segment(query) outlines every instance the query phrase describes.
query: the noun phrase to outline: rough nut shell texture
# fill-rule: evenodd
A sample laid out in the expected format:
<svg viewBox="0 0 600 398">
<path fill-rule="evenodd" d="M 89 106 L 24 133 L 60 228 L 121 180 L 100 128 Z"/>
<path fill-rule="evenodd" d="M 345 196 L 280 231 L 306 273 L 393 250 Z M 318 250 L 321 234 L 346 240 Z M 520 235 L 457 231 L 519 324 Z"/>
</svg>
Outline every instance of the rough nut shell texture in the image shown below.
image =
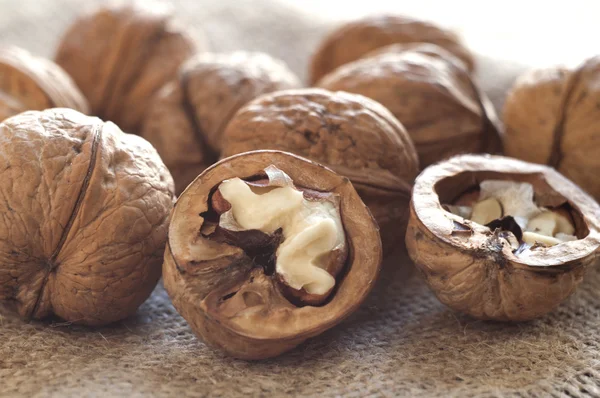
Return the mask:
<svg viewBox="0 0 600 398">
<path fill-rule="evenodd" d="M 440 301 L 453 309 L 480 319 L 520 321 L 532 319 L 543 315 L 554 309 L 573 292 L 584 276 L 585 269 L 596 261 L 600 242 L 600 206 L 588 195 L 552 168 L 504 157 L 484 155 L 461 155 L 427 168 L 416 179 L 412 195 L 410 220 L 406 238 L 409 254 Z M 579 239 L 549 247 L 534 247 L 517 254 L 513 253 L 510 244 L 488 228 L 444 210 L 441 201 L 450 201 L 482 181 L 491 179 L 503 179 L 530 183 L 534 187 L 536 202 L 543 206 L 554 206 L 566 203 L 580 215 L 575 218 Z"/>
<path fill-rule="evenodd" d="M 382 251 L 377 227 L 366 207 L 347 178 L 343 177 L 320 165 L 288 153 L 273 151 L 255 151 L 224 159 L 204 171 L 180 196 L 173 210 L 163 268 L 164 284 L 175 307 L 188 322 L 195 333 L 207 343 L 237 358 L 260 359 L 276 356 L 321 333 L 342 321 L 362 303 L 372 288 L 379 273 Z M 272 165 L 288 174 L 297 186 L 339 195 L 341 216 L 349 248 L 349 255 L 341 275 L 337 277 L 335 289 L 326 303 L 320 306 L 295 306 L 282 295 L 273 276 L 266 275 L 241 248 L 205 238 L 201 231 L 211 191 L 224 180 L 237 177 L 244 178 L 257 175 Z"/>
<path fill-rule="evenodd" d="M 0 203 L 0 292 L 0 299 L 12 305 L 24 319 L 39 319 L 54 315 L 70 322 L 92 325 L 101 325 L 121 319 L 133 313 L 149 295 L 159 279 L 162 256 L 166 239 L 168 218 L 173 200 L 173 184 L 171 176 L 150 144 L 141 138 L 123 133 L 115 125 L 66 109 L 52 109 L 41 112 L 31 111 L 7 119 L 0 126 L 0 188 L 2 192 Z"/>
<path fill-rule="evenodd" d="M 0 122 L 9 117 L 28 110 L 41 110 L 56 107 L 64 107 L 74 109 L 84 113 L 88 112 L 87 102 L 70 77 L 57 65 L 50 61 L 43 58 L 33 56 L 27 51 L 14 47 L 0 48 Z"/>
<path fill-rule="evenodd" d="M 209 165 L 216 161 L 221 150 L 221 138 L 225 127 L 237 110 L 251 100 L 262 94 L 280 90 L 299 87 L 300 82 L 284 63 L 263 53 L 241 52 L 226 54 L 204 53 L 191 58 L 183 65 L 177 78 L 165 86 L 154 99 L 145 120 L 141 135 L 148 140 L 156 147 L 175 179 L 177 191 L 181 192 L 189 183 Z"/>
<path fill-rule="evenodd" d="M 594 57 L 574 70 L 556 69 L 534 70 L 519 78 L 507 98 L 503 112 L 506 129 L 505 151 L 507 155 L 528 161 L 552 166 L 579 185 L 597 199 L 600 199 L 600 181 L 598 174 L 600 167 L 600 141 L 597 136 L 600 123 L 600 57 Z"/>
<path fill-rule="evenodd" d="M 116 123 L 126 132 L 137 133 L 152 95 L 174 76 L 182 62 L 194 53 L 196 46 L 181 27 L 172 19 L 170 9 L 161 3 L 135 1 L 130 3 L 111 3 L 87 14 L 83 15 L 66 31 L 56 54 L 56 62 L 71 75 L 88 100 L 93 114 Z"/>
<path fill-rule="evenodd" d="M 333 31 L 325 38 L 312 58 L 310 69 L 310 82 L 314 83 L 341 65 L 357 60 L 366 54 L 378 48 L 397 43 L 405 44 L 419 42 L 435 44 L 445 49 L 463 61 L 469 70 L 474 70 L 474 61 L 470 52 L 463 45 L 455 34 L 428 22 L 397 15 L 378 15 L 371 16 L 348 23 Z"/>
<path fill-rule="evenodd" d="M 273 149 L 294 153 L 320 163 L 349 178 L 380 226 L 385 256 L 401 246 L 408 217 L 408 207 L 411 185 L 418 172 L 418 163 L 413 145 L 401 124 L 381 105 L 365 97 L 341 92 L 336 93 L 320 89 L 300 89 L 284 91 L 261 96 L 238 111 L 226 129 L 223 139 L 223 157 L 252 150 Z"/>
<path fill-rule="evenodd" d="M 340 90 L 364 95 L 377 101 L 389 109 L 406 128 L 416 147 L 421 166 L 423 167 L 458 153 L 497 152 L 502 148 L 496 121 L 496 115 L 486 96 L 476 86 L 467 70 L 463 68 L 457 60 L 441 58 L 432 55 L 425 47 L 396 54 L 387 53 L 359 60 L 340 67 L 317 83 L 317 86 L 331 90 Z"/>
</svg>

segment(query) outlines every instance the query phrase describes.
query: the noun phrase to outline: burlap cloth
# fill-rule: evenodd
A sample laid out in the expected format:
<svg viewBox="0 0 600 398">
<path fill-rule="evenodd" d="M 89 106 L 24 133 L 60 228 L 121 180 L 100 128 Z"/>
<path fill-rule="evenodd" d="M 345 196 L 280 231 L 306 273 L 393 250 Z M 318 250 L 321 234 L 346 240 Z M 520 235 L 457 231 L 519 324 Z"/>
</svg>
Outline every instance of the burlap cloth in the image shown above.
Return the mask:
<svg viewBox="0 0 600 398">
<path fill-rule="evenodd" d="M 455 396 L 459 397 L 478 396 L 600 396 L 600 271 L 591 270 L 577 293 L 555 312 L 537 321 L 512 325 L 477 321 L 454 314 L 437 302 L 417 276 L 409 277 L 409 264 L 399 264 L 396 272 L 387 271 L 381 283 L 365 305 L 351 319 L 280 358 L 254 363 L 228 359 L 204 346 L 173 308 L 161 285 L 134 317 L 107 328 L 91 329 L 56 323 L 24 323 L 5 310 L 0 309 L 0 396 L 280 396 L 286 394 L 301 396 Z M 280 4 L 276 0 L 242 1 L 191 1 L 174 3 L 181 17 L 206 31 L 214 49 L 225 51 L 236 49 L 261 49 L 283 58 L 304 78 L 308 55 L 321 35 L 335 23 L 335 12 L 316 14 L 300 8 L 300 2 Z M 59 34 L 79 9 L 90 4 L 75 0 L 0 0 L 0 44 L 10 43 L 23 46 L 38 54 L 51 55 Z M 480 56 L 481 80 L 497 106 L 501 105 L 505 90 L 522 67 L 512 62 L 496 62 Z"/>
</svg>

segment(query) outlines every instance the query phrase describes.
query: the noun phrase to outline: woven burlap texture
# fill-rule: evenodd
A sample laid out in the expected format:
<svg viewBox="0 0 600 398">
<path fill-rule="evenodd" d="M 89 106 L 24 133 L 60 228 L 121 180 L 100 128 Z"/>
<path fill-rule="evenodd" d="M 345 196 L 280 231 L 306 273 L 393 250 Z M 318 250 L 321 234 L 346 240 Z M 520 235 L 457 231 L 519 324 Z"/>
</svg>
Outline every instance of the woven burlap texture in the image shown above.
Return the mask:
<svg viewBox="0 0 600 398">
<path fill-rule="evenodd" d="M 452 313 L 439 303 L 417 276 L 409 276 L 410 265 L 400 263 L 396 270 L 388 269 L 367 303 L 346 322 L 279 358 L 261 362 L 246 362 L 229 359 L 209 349 L 197 339 L 172 306 L 161 285 L 135 316 L 110 327 L 92 329 L 57 323 L 23 322 L 4 309 L 0 309 L 0 396 L 227 396 L 280 396 L 286 394 L 323 397 L 338 396 L 360 397 L 367 396 L 512 396 L 527 397 L 550 396 L 600 396 L 600 343 L 597 333 L 600 328 L 600 271 L 591 270 L 578 292 L 556 311 L 543 319 L 523 324 L 506 324 L 476 321 Z M 278 4 L 273 0 L 247 1 L 190 1 L 174 2 L 175 7 L 182 18 L 207 32 L 213 48 L 223 51 L 238 49 L 257 49 L 267 51 L 287 61 L 294 70 L 304 77 L 308 58 L 317 41 L 334 22 L 322 15 L 306 13 L 297 6 Z M 74 14 L 90 3 L 76 0 L 0 0 L 0 44 L 16 44 L 42 55 L 51 56 L 59 36 Z M 501 104 L 505 92 L 519 67 L 509 62 L 498 63 L 480 56 L 481 79 L 496 104 Z"/>
</svg>

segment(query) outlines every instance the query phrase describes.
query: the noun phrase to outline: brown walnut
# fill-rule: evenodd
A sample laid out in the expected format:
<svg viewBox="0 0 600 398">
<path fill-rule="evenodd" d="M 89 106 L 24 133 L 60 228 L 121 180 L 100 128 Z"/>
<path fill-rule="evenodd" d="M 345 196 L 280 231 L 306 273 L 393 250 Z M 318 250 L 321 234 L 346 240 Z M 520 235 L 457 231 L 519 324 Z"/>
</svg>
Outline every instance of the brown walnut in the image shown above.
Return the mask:
<svg viewBox="0 0 600 398">
<path fill-rule="evenodd" d="M 174 176 L 177 192 L 181 192 L 190 182 L 208 166 L 217 160 L 221 149 L 221 136 L 226 125 L 238 109 L 254 98 L 262 94 L 300 86 L 299 81 L 282 61 L 277 60 L 264 53 L 254 52 L 234 52 L 226 54 L 207 53 L 196 56 L 186 62 L 182 67 L 176 79 L 165 86 L 154 99 L 146 116 L 141 135 L 154 145 Z"/>
<path fill-rule="evenodd" d="M 382 251 L 377 226 L 349 180 L 320 165 L 288 153 L 276 151 L 254 151 L 224 159 L 204 171 L 180 196 L 173 210 L 163 268 L 164 284 L 176 308 L 205 342 L 236 358 L 261 359 L 276 356 L 338 324 L 361 304 L 371 289 L 379 273 Z M 223 185 L 237 179 L 237 184 L 253 186 L 257 191 L 259 201 L 264 200 L 265 206 L 254 207 L 261 214 L 246 213 L 260 221 L 264 218 L 277 220 L 278 206 L 268 206 L 266 197 L 278 187 L 295 186 L 301 193 L 295 193 L 311 203 L 323 203 L 333 199 L 332 205 L 341 221 L 344 239 L 332 250 L 317 257 L 325 260 L 321 267 L 335 279 L 334 288 L 315 301 L 299 290 L 290 294 L 285 275 L 279 273 L 284 246 L 290 230 L 275 230 L 279 224 L 272 225 L 271 234 L 261 233 L 262 229 L 230 231 L 224 236 L 222 229 L 231 229 L 231 221 L 224 223 L 224 213 L 241 204 L 223 204 L 223 197 L 215 198 Z M 247 203 L 244 194 L 228 196 L 242 204 Z M 320 243 L 324 239 L 312 239 L 307 241 Z M 310 265 L 300 261 L 299 267 Z M 234 213 L 234 220 L 243 223 Z M 318 223 L 308 222 L 310 228 Z M 285 206 L 289 200 L 280 202 Z"/>
<path fill-rule="evenodd" d="M 88 112 L 87 102 L 72 80 L 60 67 L 49 60 L 31 55 L 29 52 L 15 47 L 0 48 L 0 122 L 9 117 L 28 110 L 42 110 L 55 107 L 64 107 L 74 109 L 84 113 Z"/>
<path fill-rule="evenodd" d="M 409 253 L 432 290 L 441 302 L 456 310 L 480 319 L 519 321 L 532 319 L 543 315 L 554 309 L 573 292 L 582 279 L 586 268 L 595 262 L 600 241 L 600 206 L 577 186 L 550 167 L 533 164 L 505 157 L 485 155 L 461 155 L 429 167 L 422 172 L 415 182 L 411 204 L 411 216 L 406 238 Z M 564 220 L 569 219 L 574 229 L 574 240 L 544 244 L 545 239 L 526 242 L 525 233 L 515 225 L 515 217 L 506 217 L 484 225 L 451 212 L 445 204 L 460 205 L 472 200 L 474 194 L 488 179 L 524 183 L 532 188 L 531 194 L 537 206 L 554 211 Z"/>
<path fill-rule="evenodd" d="M 0 126 L 0 186 L 2 190 L 0 208 L 0 299 L 13 307 L 24 319 L 40 319 L 55 315 L 69 322 L 91 325 L 101 325 L 122 319 L 132 314 L 149 295 L 158 281 L 167 232 L 168 219 L 174 196 L 172 178 L 153 147 L 142 138 L 124 133 L 114 124 L 67 109 L 56 108 L 44 111 L 29 111 L 7 119 Z"/>
<path fill-rule="evenodd" d="M 105 120 L 113 121 L 125 131 L 131 133 L 138 133 L 145 112 L 153 94 L 175 75 L 181 63 L 191 56 L 198 48 L 202 48 L 203 44 L 192 40 L 187 33 L 172 17 L 170 8 L 161 3 L 135 1 L 131 3 L 110 3 L 80 17 L 65 33 L 56 54 L 56 62 L 70 74 L 90 103 L 91 112 Z"/>
<path fill-rule="evenodd" d="M 316 85 L 325 89 L 345 91 L 364 95 L 377 101 L 389 109 L 406 128 L 415 145 L 422 168 L 452 155 L 467 152 L 497 152 L 501 150 L 501 142 L 495 113 L 487 97 L 479 89 L 472 79 L 469 73 L 460 62 L 442 49 L 437 50 L 431 45 L 418 47 L 399 53 L 383 53 L 343 65 L 319 81 Z"/>
<path fill-rule="evenodd" d="M 405 229 L 408 218 L 408 207 L 411 185 L 418 172 L 418 163 L 414 148 L 405 130 L 389 111 L 376 102 L 362 96 L 340 92 L 336 93 L 320 89 L 297 89 L 263 95 L 239 110 L 226 129 L 223 138 L 222 157 L 253 150 L 268 149 L 288 151 L 320 163 L 349 178 L 365 203 L 373 214 L 381 229 L 385 255 L 389 256 L 395 249 L 402 249 Z"/>
<path fill-rule="evenodd" d="M 559 68 L 530 71 L 519 78 L 507 97 L 503 112 L 506 138 L 505 149 L 507 155 L 531 162 L 545 164 L 555 168 L 588 192 L 598 200 L 600 196 L 600 180 L 597 173 L 600 168 L 600 158 L 597 154 L 600 148 L 597 131 L 600 126 L 600 110 L 597 105 L 600 100 L 600 57 L 595 57 L 588 60 L 574 70 Z"/>
<path fill-rule="evenodd" d="M 341 65 L 357 60 L 373 50 L 393 44 L 426 43 L 432 43 L 444 48 L 462 61 L 471 72 L 474 68 L 474 62 L 472 54 L 464 46 L 454 33 L 428 22 L 397 15 L 377 15 L 363 18 L 346 24 L 333 31 L 325 38 L 312 58 L 310 69 L 310 82 L 314 83 Z"/>
</svg>

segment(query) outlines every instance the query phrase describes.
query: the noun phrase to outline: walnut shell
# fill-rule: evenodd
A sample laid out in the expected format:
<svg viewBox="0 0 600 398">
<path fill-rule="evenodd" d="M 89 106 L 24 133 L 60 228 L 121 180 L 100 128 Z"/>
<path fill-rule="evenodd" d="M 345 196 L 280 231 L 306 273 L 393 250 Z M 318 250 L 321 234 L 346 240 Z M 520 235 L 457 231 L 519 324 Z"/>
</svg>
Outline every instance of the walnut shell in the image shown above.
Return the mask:
<svg viewBox="0 0 600 398">
<path fill-rule="evenodd" d="M 507 97 L 503 112 L 506 134 L 505 149 L 507 155 L 528 161 L 552 166 L 583 188 L 598 200 L 600 199 L 600 181 L 597 176 L 597 172 L 600 168 L 600 157 L 596 156 L 600 148 L 597 131 L 600 126 L 600 111 L 597 106 L 600 99 L 600 57 L 593 57 L 574 70 L 561 68 L 534 70 L 519 78 Z"/>
<path fill-rule="evenodd" d="M 489 101 L 472 80 L 470 74 L 460 64 L 459 60 L 451 60 L 431 55 L 431 50 L 417 48 L 403 53 L 385 53 L 356 61 L 342 66 L 318 82 L 316 86 L 331 90 L 340 90 L 364 95 L 377 101 L 389 109 L 406 128 L 415 145 L 421 166 L 425 167 L 440 160 L 462 152 L 498 152 L 502 147 L 495 113 Z"/>
<path fill-rule="evenodd" d="M 386 257 L 397 249 L 403 249 L 403 240 L 408 217 L 408 207 L 411 185 L 418 172 L 418 163 L 415 150 L 405 130 L 389 111 L 376 102 L 362 96 L 313 88 L 282 91 L 261 96 L 238 111 L 224 132 L 222 157 L 253 150 L 270 149 L 288 151 L 320 163 L 349 178 L 365 203 L 373 214 L 380 227 Z"/>
<path fill-rule="evenodd" d="M 573 183 L 551 168 L 504 157 L 484 155 L 461 155 L 429 167 L 418 176 L 413 189 L 410 220 L 406 238 L 409 253 L 428 284 L 439 300 L 453 309 L 481 319 L 520 321 L 536 318 L 554 309 L 573 292 L 582 279 L 586 268 L 595 262 L 600 241 L 600 206 Z M 533 185 L 535 201 L 541 206 L 555 207 L 562 206 L 573 216 L 578 239 L 549 247 L 537 246 L 514 252 L 508 240 L 489 228 L 444 210 L 442 202 L 451 203 L 463 193 L 477 187 L 480 182 L 489 179 L 527 182 Z"/>
<path fill-rule="evenodd" d="M 174 76 L 181 63 L 193 54 L 202 44 L 192 41 L 187 32 L 173 20 L 170 8 L 161 3 L 135 1 L 131 3 L 110 3 L 80 17 L 65 33 L 56 54 L 56 62 L 71 75 L 90 103 L 91 112 L 103 119 L 115 122 L 125 131 L 137 134 L 152 95 Z"/>
<path fill-rule="evenodd" d="M 33 56 L 27 51 L 14 47 L 0 48 L 0 122 L 9 117 L 28 110 L 43 110 L 48 108 L 59 107 L 71 108 L 84 113 L 88 113 L 88 106 L 85 99 L 70 77 L 57 65 L 50 61 L 43 58 Z"/>
<path fill-rule="evenodd" d="M 324 76 L 340 66 L 358 59 L 376 49 L 393 44 L 422 43 L 432 43 L 444 48 L 462 61 L 471 72 L 474 68 L 474 62 L 473 57 L 469 50 L 465 48 L 458 37 L 450 31 L 437 26 L 429 22 L 398 15 L 377 15 L 363 18 L 343 25 L 329 34 L 323 41 L 312 58 L 310 68 L 310 82 L 314 84 Z"/>
<path fill-rule="evenodd" d="M 289 88 L 299 87 L 300 82 L 282 61 L 277 60 L 264 53 L 254 52 L 234 52 L 229 54 L 206 53 L 193 57 L 183 65 L 177 79 L 167 84 L 153 100 L 145 120 L 141 134 L 156 147 L 175 179 L 177 191 L 181 192 L 189 183 L 209 165 L 218 159 L 221 148 L 221 136 L 226 125 L 238 109 L 254 98 L 262 94 Z"/>
<path fill-rule="evenodd" d="M 0 299 L 14 306 L 16 311 L 25 319 L 40 319 L 55 315 L 69 322 L 91 325 L 100 325 L 119 320 L 133 313 L 152 291 L 160 276 L 161 257 L 165 246 L 169 213 L 173 202 L 173 184 L 171 176 L 150 144 L 141 138 L 123 133 L 116 125 L 66 109 L 57 108 L 44 111 L 29 111 L 7 119 L 0 126 L 0 186 L 2 190 L 0 212 L 3 216 L 0 221 Z"/>
<path fill-rule="evenodd" d="M 320 165 L 288 153 L 275 151 L 255 151 L 224 159 L 204 171 L 180 196 L 173 210 L 163 268 L 164 284 L 176 308 L 188 322 L 197 335 L 210 345 L 238 358 L 259 359 L 276 356 L 321 333 L 339 323 L 361 304 L 371 289 L 378 275 L 381 261 L 381 245 L 377 227 L 370 214 L 347 178 L 342 177 Z M 338 276 L 335 290 L 327 303 L 321 306 L 296 306 L 286 299 L 277 287 L 274 278 L 255 266 L 252 260 L 241 248 L 207 239 L 201 230 L 206 221 L 211 191 L 224 180 L 236 177 L 246 178 L 262 174 L 264 169 L 273 165 L 290 176 L 296 185 L 315 190 L 339 195 L 343 225 L 350 250 L 343 274 Z"/>
</svg>

